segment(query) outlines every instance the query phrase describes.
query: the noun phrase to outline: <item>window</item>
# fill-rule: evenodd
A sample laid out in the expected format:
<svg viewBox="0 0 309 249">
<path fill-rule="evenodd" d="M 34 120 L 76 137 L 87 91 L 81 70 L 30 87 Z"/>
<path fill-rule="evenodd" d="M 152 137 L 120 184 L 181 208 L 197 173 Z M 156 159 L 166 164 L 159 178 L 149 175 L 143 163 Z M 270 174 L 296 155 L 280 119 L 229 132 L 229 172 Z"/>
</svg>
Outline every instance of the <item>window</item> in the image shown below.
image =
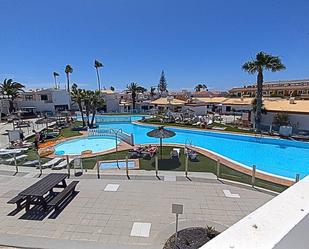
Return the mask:
<svg viewBox="0 0 309 249">
<path fill-rule="evenodd" d="M 25 100 L 29 101 L 34 99 L 33 96 L 34 95 L 25 95 Z"/>
<path fill-rule="evenodd" d="M 46 101 L 48 100 L 48 96 L 46 95 L 41 95 L 41 100 Z"/>
<path fill-rule="evenodd" d="M 231 106 L 226 106 L 226 112 L 231 112 Z"/>
</svg>

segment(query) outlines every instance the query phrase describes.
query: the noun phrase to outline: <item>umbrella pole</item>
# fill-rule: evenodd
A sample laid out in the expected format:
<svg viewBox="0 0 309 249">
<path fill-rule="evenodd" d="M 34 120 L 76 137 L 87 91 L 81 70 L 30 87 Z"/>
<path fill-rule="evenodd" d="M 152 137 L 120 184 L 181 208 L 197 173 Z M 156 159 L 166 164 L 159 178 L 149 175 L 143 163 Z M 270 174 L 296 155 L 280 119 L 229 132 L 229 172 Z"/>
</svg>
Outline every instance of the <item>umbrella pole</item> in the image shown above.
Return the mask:
<svg viewBox="0 0 309 249">
<path fill-rule="evenodd" d="M 160 158 L 162 161 L 162 138 L 160 138 Z"/>
</svg>

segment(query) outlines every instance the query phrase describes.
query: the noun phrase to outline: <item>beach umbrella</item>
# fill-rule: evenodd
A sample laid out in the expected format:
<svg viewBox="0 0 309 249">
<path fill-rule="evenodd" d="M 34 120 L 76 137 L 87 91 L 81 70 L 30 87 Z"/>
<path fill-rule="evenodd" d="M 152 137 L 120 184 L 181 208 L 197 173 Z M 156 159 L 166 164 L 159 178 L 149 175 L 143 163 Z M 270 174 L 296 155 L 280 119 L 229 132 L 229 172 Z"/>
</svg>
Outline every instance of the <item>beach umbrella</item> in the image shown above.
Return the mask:
<svg viewBox="0 0 309 249">
<path fill-rule="evenodd" d="M 48 123 L 56 122 L 57 120 L 56 118 L 50 117 L 46 117 L 39 119 L 34 123 L 39 124 L 46 124 L 47 129 L 48 127 Z"/>
<path fill-rule="evenodd" d="M 161 126 L 147 133 L 147 136 L 152 137 L 159 138 L 160 140 L 160 156 L 162 160 L 162 139 L 167 138 L 168 138 L 172 137 L 176 135 L 176 133 L 170 130 L 165 129 L 164 126 Z"/>
</svg>

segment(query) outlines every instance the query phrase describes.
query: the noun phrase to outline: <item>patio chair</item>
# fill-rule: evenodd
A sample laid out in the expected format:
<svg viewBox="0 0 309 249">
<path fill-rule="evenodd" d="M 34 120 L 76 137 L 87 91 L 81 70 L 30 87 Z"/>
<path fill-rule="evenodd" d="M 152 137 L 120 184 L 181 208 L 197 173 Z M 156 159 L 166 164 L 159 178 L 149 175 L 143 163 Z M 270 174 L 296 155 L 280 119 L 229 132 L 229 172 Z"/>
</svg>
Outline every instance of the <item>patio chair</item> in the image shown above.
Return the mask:
<svg viewBox="0 0 309 249">
<path fill-rule="evenodd" d="M 192 161 L 196 160 L 198 155 L 195 151 L 191 150 L 189 154 L 188 153 L 188 158 Z"/>
<path fill-rule="evenodd" d="M 53 167 L 59 163 L 59 162 L 63 160 L 62 158 L 56 157 L 42 165 L 40 166 L 43 168 L 49 168 Z"/>
<path fill-rule="evenodd" d="M 170 154 L 170 158 L 173 159 L 179 159 L 180 151 L 180 149 L 178 148 L 173 148 Z"/>
<path fill-rule="evenodd" d="M 20 155 L 15 157 L 16 161 L 24 160 L 29 156 L 27 155 Z M 10 164 L 11 163 L 13 163 L 15 161 L 13 156 L 12 158 L 10 158 L 6 160 L 5 161 Z"/>
<path fill-rule="evenodd" d="M 67 160 L 65 160 L 59 163 L 59 164 L 52 167 L 52 170 L 58 170 L 63 169 L 67 167 Z M 75 159 L 73 158 L 69 158 L 69 164 Z"/>
</svg>

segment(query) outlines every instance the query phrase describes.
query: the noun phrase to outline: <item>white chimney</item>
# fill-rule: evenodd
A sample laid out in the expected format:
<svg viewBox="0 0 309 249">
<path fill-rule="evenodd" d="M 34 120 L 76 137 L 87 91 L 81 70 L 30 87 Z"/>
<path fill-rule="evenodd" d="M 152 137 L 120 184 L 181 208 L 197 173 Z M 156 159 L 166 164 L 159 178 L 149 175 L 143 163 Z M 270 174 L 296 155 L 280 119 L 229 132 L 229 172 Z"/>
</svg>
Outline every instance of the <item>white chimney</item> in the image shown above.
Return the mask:
<svg viewBox="0 0 309 249">
<path fill-rule="evenodd" d="M 291 104 L 295 104 L 295 97 L 290 97 L 289 102 Z"/>
</svg>

